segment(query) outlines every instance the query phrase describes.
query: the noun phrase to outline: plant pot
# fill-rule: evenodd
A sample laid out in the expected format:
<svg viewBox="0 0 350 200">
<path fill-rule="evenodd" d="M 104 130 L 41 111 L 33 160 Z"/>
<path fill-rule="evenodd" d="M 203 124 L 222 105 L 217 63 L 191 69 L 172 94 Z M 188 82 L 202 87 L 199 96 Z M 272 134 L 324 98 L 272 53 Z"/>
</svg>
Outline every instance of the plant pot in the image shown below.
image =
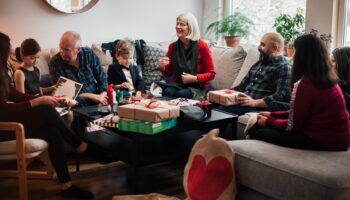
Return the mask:
<svg viewBox="0 0 350 200">
<path fill-rule="evenodd" d="M 229 47 L 236 47 L 240 45 L 241 37 L 237 36 L 227 36 L 225 37 L 226 45 Z"/>
</svg>

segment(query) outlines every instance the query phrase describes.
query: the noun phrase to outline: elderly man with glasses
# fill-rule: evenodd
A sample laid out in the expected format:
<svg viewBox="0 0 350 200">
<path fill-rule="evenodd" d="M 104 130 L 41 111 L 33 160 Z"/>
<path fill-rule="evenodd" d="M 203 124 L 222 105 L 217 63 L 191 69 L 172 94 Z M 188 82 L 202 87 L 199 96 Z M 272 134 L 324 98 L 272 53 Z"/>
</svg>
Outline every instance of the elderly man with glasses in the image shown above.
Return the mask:
<svg viewBox="0 0 350 200">
<path fill-rule="evenodd" d="M 89 47 L 81 47 L 81 39 L 80 34 L 72 31 L 67 31 L 61 37 L 59 46 L 60 52 L 58 53 L 50 60 L 49 67 L 51 79 L 53 83 L 56 83 L 60 76 L 62 76 L 77 82 L 83 84 L 83 88 L 82 88 L 77 100 L 81 106 L 85 106 L 99 104 L 107 104 L 107 97 L 106 93 L 107 85 L 107 79 L 106 75 L 101 66 L 100 62 L 98 58 Z"/>
</svg>

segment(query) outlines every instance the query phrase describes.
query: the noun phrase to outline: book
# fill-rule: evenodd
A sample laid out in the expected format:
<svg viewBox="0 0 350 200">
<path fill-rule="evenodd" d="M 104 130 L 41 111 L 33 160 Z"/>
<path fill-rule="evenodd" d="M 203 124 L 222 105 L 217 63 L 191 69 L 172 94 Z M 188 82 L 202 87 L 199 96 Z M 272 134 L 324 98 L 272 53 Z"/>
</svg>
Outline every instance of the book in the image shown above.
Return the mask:
<svg viewBox="0 0 350 200">
<path fill-rule="evenodd" d="M 79 83 L 65 77 L 61 76 L 60 76 L 56 84 L 57 88 L 53 93 L 53 97 L 54 96 L 58 98 L 66 98 L 70 99 L 75 100 L 79 93 L 83 85 L 84 84 Z M 69 107 L 57 107 L 56 109 L 58 113 L 62 116 L 67 114 L 70 109 Z"/>
</svg>

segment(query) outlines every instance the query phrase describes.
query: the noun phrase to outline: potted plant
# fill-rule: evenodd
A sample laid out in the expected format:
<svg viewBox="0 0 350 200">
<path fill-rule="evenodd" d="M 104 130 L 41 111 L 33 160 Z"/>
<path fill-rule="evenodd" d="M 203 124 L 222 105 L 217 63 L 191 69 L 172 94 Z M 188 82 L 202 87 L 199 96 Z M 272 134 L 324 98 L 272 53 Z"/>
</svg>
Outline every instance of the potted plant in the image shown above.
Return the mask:
<svg viewBox="0 0 350 200">
<path fill-rule="evenodd" d="M 286 41 L 291 41 L 295 40 L 298 36 L 302 35 L 305 31 L 305 18 L 303 14 L 303 10 L 301 9 L 297 9 L 296 15 L 292 16 L 288 14 L 281 14 L 275 18 L 275 22 L 273 26 L 276 30 L 279 33 L 283 36 Z"/>
<path fill-rule="evenodd" d="M 235 13 L 235 14 L 227 16 L 220 20 L 214 22 L 208 25 L 206 32 L 212 32 L 214 33 L 216 38 L 223 37 L 225 38 L 227 46 L 232 47 L 238 46 L 240 42 L 241 37 L 245 37 L 249 35 L 250 31 L 250 26 L 254 24 L 253 23 L 250 19 L 238 12 Z"/>
<path fill-rule="evenodd" d="M 303 14 L 303 9 L 298 8 L 294 16 L 292 16 L 288 14 L 281 14 L 275 18 L 275 22 L 273 26 L 276 30 L 276 32 L 280 33 L 285 40 L 285 55 L 286 53 L 287 45 L 289 41 L 293 41 L 299 36 L 305 33 L 305 18 Z"/>
</svg>

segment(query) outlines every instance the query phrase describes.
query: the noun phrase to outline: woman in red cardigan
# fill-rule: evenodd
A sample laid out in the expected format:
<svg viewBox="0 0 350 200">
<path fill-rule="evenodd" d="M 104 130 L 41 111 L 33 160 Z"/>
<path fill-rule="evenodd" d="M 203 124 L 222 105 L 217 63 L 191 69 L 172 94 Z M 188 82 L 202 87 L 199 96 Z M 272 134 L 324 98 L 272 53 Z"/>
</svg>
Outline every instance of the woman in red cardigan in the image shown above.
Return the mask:
<svg viewBox="0 0 350 200">
<path fill-rule="evenodd" d="M 279 145 L 294 148 L 320 150 L 343 151 L 348 149 L 350 142 L 350 130 L 349 115 L 347 111 L 343 94 L 338 84 L 339 80 L 334 69 L 331 65 L 328 52 L 323 43 L 319 38 L 312 34 L 309 34 L 298 37 L 295 42 L 295 53 L 292 71 L 291 84 L 292 93 L 291 100 L 291 109 L 287 111 L 273 112 L 261 112 L 258 116 L 258 125 L 264 127 L 250 133 L 251 138 L 262 140 Z"/>
<path fill-rule="evenodd" d="M 169 45 L 167 56 L 168 57 L 160 58 L 159 63 L 161 72 L 166 76 L 171 78 L 172 83 L 163 88 L 163 96 L 175 98 L 181 97 L 198 99 L 204 97 L 208 88 L 208 82 L 214 78 L 216 73 L 215 70 L 212 56 L 209 47 L 204 41 L 200 39 L 200 34 L 198 24 L 196 18 L 190 13 L 185 13 L 178 16 L 176 20 L 176 33 L 178 37 L 177 41 Z"/>
</svg>

